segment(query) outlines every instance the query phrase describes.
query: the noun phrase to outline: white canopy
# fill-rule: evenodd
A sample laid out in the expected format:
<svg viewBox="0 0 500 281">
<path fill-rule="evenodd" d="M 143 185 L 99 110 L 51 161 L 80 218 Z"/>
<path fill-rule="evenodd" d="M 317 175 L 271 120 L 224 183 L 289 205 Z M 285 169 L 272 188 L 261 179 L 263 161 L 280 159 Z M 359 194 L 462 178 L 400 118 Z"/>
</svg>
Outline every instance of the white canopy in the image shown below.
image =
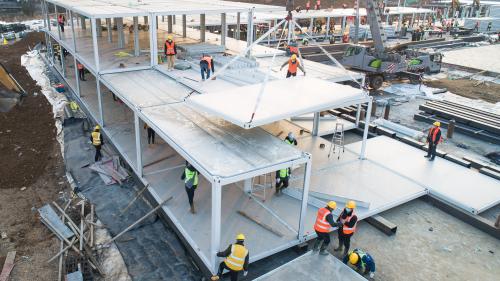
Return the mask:
<svg viewBox="0 0 500 281">
<path fill-rule="evenodd" d="M 305 114 L 315 112 L 367 102 L 369 98 L 362 90 L 316 78 L 303 77 L 270 81 L 266 84 L 252 122 L 250 121 L 262 87 L 262 83 L 245 86 L 201 95 L 192 96 L 186 101 L 201 110 L 209 112 L 246 129 Z"/>
</svg>

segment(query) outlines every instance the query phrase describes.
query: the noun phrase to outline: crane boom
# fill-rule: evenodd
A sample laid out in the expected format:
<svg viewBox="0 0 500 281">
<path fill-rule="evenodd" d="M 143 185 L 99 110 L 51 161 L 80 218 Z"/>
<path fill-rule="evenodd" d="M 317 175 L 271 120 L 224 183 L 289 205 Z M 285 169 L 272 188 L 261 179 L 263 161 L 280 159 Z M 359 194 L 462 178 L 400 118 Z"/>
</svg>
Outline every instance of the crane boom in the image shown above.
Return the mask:
<svg viewBox="0 0 500 281">
<path fill-rule="evenodd" d="M 378 6 L 374 0 L 367 0 L 367 21 L 370 27 L 371 32 L 374 43 L 374 48 L 377 54 L 383 54 L 385 50 L 386 46 L 387 37 L 381 23 L 380 10 Z"/>
</svg>

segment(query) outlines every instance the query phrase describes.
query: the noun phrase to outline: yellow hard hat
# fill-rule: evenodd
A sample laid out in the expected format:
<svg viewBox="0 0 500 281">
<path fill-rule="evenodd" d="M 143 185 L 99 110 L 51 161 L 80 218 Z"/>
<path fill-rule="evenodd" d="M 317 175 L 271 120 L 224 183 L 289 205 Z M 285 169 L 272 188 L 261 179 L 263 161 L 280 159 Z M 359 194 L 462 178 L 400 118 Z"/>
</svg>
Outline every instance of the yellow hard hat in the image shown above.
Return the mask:
<svg viewBox="0 0 500 281">
<path fill-rule="evenodd" d="M 245 240 L 245 238 L 244 234 L 240 234 L 242 233 L 238 234 L 236 237 L 236 240 Z"/>
<path fill-rule="evenodd" d="M 440 127 L 441 123 L 438 121 L 437 121 L 432 124 L 435 126 Z"/>
<path fill-rule="evenodd" d="M 173 38 L 173 36 L 172 35 L 168 35 L 167 38 L 167 40 L 172 40 Z"/>
<path fill-rule="evenodd" d="M 349 259 L 349 263 L 353 264 L 354 265 L 358 263 L 359 259 L 359 257 L 357 253 L 352 252 L 351 254 L 350 252 Z"/>
<path fill-rule="evenodd" d="M 356 203 L 355 202 L 351 200 L 352 201 L 348 201 L 346 205 L 346 208 L 353 209 L 357 208 L 356 207 Z"/>
<path fill-rule="evenodd" d="M 327 204 L 328 207 L 332 209 L 335 209 L 336 207 L 336 202 L 334 201 L 329 201 Z"/>
<path fill-rule="evenodd" d="M 292 60 L 296 60 L 297 59 L 297 55 L 295 54 L 294 53 L 291 57 Z"/>
<path fill-rule="evenodd" d="M 94 129 L 97 130 L 101 129 L 100 128 L 99 124 L 98 126 L 97 124 Z"/>
</svg>

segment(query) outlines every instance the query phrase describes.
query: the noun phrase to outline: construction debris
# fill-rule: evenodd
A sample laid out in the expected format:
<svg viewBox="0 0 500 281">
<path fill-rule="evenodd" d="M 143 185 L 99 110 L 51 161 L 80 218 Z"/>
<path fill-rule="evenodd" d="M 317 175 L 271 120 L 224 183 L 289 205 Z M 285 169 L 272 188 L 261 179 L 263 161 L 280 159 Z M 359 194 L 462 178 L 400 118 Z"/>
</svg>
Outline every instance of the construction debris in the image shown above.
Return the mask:
<svg viewBox="0 0 500 281">
<path fill-rule="evenodd" d="M 15 265 L 15 263 L 16 251 L 10 251 L 8 253 L 3 266 L 0 276 L 0 281 L 7 281 L 11 272 Z"/>
<path fill-rule="evenodd" d="M 119 159 L 116 155 L 111 158 L 106 158 L 89 166 L 92 171 L 97 172 L 106 185 L 109 185 L 117 183 L 121 185 L 123 181 L 127 179 L 128 173 L 119 163 Z"/>
</svg>

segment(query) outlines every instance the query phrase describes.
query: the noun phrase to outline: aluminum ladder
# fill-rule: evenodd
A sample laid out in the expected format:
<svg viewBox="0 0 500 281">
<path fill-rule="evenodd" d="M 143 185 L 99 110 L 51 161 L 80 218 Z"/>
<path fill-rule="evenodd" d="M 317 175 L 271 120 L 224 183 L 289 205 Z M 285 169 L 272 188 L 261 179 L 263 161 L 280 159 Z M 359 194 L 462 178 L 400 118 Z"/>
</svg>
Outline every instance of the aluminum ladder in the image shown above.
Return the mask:
<svg viewBox="0 0 500 281">
<path fill-rule="evenodd" d="M 338 152 L 338 159 L 340 159 L 340 152 L 344 153 L 345 152 L 344 143 L 344 124 L 342 123 L 336 123 L 334 133 L 333 133 L 328 156 L 329 159 L 332 153 L 334 154 Z"/>
</svg>

